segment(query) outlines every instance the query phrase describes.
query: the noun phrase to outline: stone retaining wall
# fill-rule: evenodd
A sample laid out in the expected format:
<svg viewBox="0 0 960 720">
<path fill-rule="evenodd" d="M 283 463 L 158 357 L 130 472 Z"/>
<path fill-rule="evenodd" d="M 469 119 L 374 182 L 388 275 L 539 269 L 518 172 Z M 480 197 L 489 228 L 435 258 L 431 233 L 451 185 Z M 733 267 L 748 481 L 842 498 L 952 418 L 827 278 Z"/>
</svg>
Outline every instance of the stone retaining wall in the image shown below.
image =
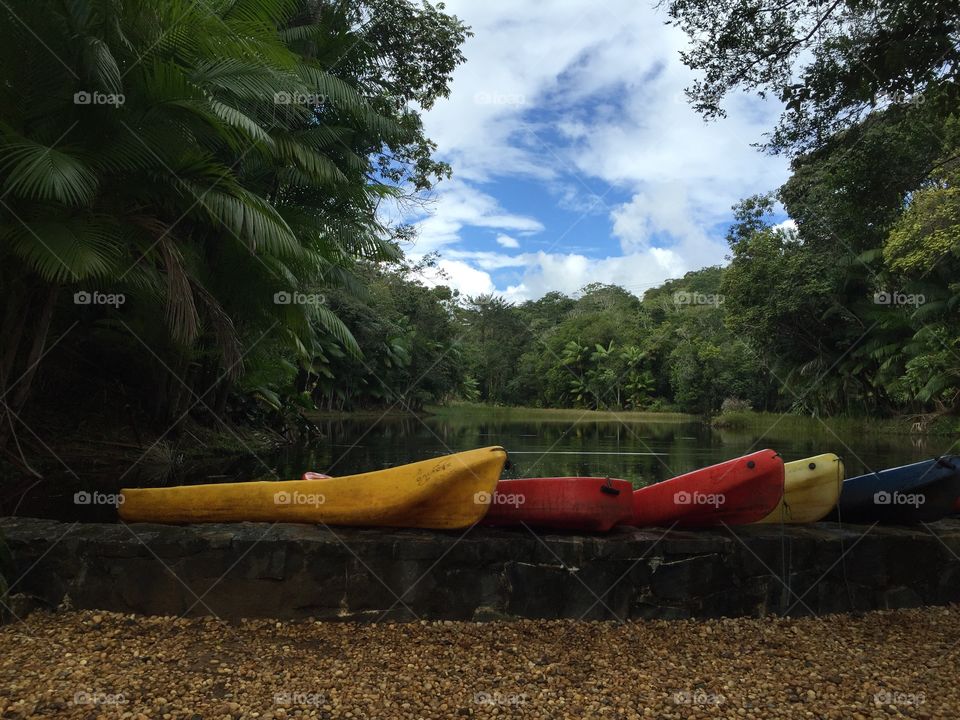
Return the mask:
<svg viewBox="0 0 960 720">
<path fill-rule="evenodd" d="M 622 529 L 604 536 L 536 535 L 526 530 L 478 528 L 463 532 L 333 528 L 291 524 L 173 525 L 71 524 L 33 518 L 2 518 L 0 528 L 17 564 L 12 593 L 53 608 L 66 601 L 76 608 L 155 614 L 362 620 L 553 618 L 617 619 L 816 614 L 960 602 L 960 519 L 907 528 L 820 524 L 800 527 L 760 526 L 689 532 Z"/>
</svg>

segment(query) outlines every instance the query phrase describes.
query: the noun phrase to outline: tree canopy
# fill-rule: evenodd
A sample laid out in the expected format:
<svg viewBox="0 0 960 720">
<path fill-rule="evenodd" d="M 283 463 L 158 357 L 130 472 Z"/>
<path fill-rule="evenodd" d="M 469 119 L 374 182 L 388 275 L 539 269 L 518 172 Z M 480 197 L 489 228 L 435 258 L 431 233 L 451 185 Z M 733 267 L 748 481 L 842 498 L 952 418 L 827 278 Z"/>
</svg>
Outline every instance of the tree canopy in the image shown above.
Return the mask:
<svg viewBox="0 0 960 720">
<path fill-rule="evenodd" d="M 450 73 L 464 59 L 459 48 L 469 31 L 442 7 L 406 1 L 248 0 L 206 3 L 94 0 L 58 5 L 17 2 L 0 9 L 0 60 L 6 80 L 0 84 L 0 289 L 4 308 L 0 387 L 8 397 L 1 433 L 7 435 L 30 392 L 34 373 L 53 329 L 66 335 L 79 324 L 87 337 L 132 348 L 146 374 L 163 378 L 146 406 L 159 418 L 175 420 L 185 408 L 225 395 L 236 380 L 264 375 L 256 365 L 283 362 L 308 370 L 330 341 L 357 357 L 361 348 L 341 318 L 323 299 L 333 288 L 365 293 L 353 270 L 357 262 L 399 258 L 395 237 L 404 229 L 383 227 L 376 212 L 382 199 L 422 190 L 450 172 L 424 134 L 419 111 L 449 93 Z M 85 352 L 78 334 L 67 340 L 61 351 Z M 112 309 L 99 302 L 100 297 L 121 298 Z"/>
<path fill-rule="evenodd" d="M 888 106 L 935 105 L 943 111 L 955 106 L 960 68 L 960 6 L 949 0 L 749 0 L 670 0 L 666 5 L 671 22 L 685 31 L 692 47 L 680 54 L 685 63 L 701 75 L 687 91 L 694 107 L 707 117 L 724 116 L 723 99 L 736 88 L 775 98 L 785 104 L 785 110 L 768 146 L 776 150 L 807 151 L 864 120 L 870 113 Z"/>
</svg>

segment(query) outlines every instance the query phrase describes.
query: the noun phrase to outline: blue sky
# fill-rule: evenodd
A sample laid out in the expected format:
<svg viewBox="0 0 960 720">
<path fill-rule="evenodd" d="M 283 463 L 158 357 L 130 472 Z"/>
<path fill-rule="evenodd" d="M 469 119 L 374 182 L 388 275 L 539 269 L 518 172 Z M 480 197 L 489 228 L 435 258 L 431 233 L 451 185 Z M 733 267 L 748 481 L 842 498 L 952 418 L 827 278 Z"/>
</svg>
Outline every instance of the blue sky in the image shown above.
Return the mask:
<svg viewBox="0 0 960 720">
<path fill-rule="evenodd" d="M 691 270 L 722 262 L 727 250 L 722 236 L 731 219 L 730 207 L 742 197 L 776 188 L 788 177 L 786 160 L 761 154 L 753 147 L 774 124 L 780 107 L 753 97 L 732 96 L 726 104 L 728 118 L 707 124 L 688 107 L 682 90 L 694 78 L 678 58 L 687 41 L 679 30 L 665 26 L 661 10 L 629 0 L 524 2 L 493 0 L 450 0 L 446 8 L 471 26 L 475 34 L 463 48 L 468 61 L 454 75 L 451 96 L 423 116 L 427 134 L 438 143 L 439 155 L 453 166 L 454 178 L 439 184 L 424 205 L 393 209 L 394 218 L 416 224 L 419 239 L 405 251 L 413 259 L 438 251 L 445 277 L 429 276 L 427 282 L 447 282 L 469 295 L 492 291 L 515 301 L 536 298 L 553 289 L 573 294 L 586 283 L 597 281 L 620 284 L 637 293 Z"/>
</svg>

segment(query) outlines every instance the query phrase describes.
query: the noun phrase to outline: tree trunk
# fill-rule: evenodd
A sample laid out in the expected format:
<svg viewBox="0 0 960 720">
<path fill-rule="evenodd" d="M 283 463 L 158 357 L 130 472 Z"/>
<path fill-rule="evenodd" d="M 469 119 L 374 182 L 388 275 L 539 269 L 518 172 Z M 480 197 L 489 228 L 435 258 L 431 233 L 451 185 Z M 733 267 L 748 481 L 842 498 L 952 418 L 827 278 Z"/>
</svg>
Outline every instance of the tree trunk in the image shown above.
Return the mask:
<svg viewBox="0 0 960 720">
<path fill-rule="evenodd" d="M 21 342 L 24 338 L 24 332 L 27 314 L 23 306 L 19 307 L 18 316 L 12 314 L 18 304 L 14 303 L 8 306 L 3 328 L 4 334 L 10 329 L 11 337 L 4 336 L 4 342 L 8 343 L 3 352 L 0 370 L 3 374 L 0 378 L 0 390 L 2 394 L 3 410 L 0 414 L 0 449 L 5 447 L 10 437 L 14 435 L 13 427 L 14 419 L 10 413 L 19 413 L 27 401 L 38 364 L 42 358 L 59 290 L 55 285 L 47 288 L 45 297 L 41 296 L 43 304 L 33 330 L 32 342 L 24 359 L 23 372 L 18 376 L 14 377 L 17 367 L 16 361 Z"/>
<path fill-rule="evenodd" d="M 294 384 L 295 388 L 298 393 L 301 393 L 305 391 L 308 385 L 310 373 L 301 366 L 298 369 Z"/>
<path fill-rule="evenodd" d="M 217 394 L 213 410 L 217 420 L 221 422 L 226 422 L 222 417 L 225 412 L 226 405 L 232 385 L 232 381 L 226 377 L 220 384 L 217 390 Z"/>
<path fill-rule="evenodd" d="M 183 394 L 187 391 L 185 384 L 189 386 L 190 378 L 184 376 L 186 371 L 189 367 L 189 360 L 182 355 L 178 355 L 174 362 L 169 363 L 169 369 L 162 367 L 163 379 L 158 388 L 157 409 L 156 417 L 159 422 L 166 424 L 178 419 L 181 412 L 181 401 Z"/>
<path fill-rule="evenodd" d="M 27 317 L 24 307 L 25 303 L 19 302 L 8 296 L 6 299 L 8 303 L 2 327 L 0 327 L 0 335 L 3 339 L 4 348 L 0 361 L 0 392 L 6 393 L 8 383 L 15 379 L 12 375 Z"/>
<path fill-rule="evenodd" d="M 183 420 L 182 416 L 195 406 L 199 406 L 201 400 L 205 403 L 209 403 L 209 387 L 198 392 L 194 389 L 202 370 L 196 363 L 192 362 L 186 357 L 183 362 L 183 372 L 181 376 L 182 382 L 176 382 L 176 391 L 174 395 L 173 418 L 179 424 Z"/>
<path fill-rule="evenodd" d="M 9 404 L 15 411 L 19 411 L 24 405 L 29 395 L 38 364 L 43 355 L 59 289 L 55 286 L 50 286 L 46 292 L 40 314 L 34 329 L 32 342 L 25 360 L 25 368 L 22 376 L 13 394 L 13 400 Z"/>
</svg>

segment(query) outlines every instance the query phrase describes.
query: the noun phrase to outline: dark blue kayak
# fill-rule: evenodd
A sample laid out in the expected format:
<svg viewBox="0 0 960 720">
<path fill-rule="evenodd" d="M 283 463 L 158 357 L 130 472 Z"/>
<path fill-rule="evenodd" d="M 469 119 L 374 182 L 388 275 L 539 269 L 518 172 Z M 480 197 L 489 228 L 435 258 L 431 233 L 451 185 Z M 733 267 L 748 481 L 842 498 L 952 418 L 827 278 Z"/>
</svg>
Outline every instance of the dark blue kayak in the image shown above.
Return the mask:
<svg viewBox="0 0 960 720">
<path fill-rule="evenodd" d="M 950 455 L 850 478 L 843 482 L 837 509 L 826 519 L 855 523 L 871 523 L 904 524 L 935 521 L 950 514 L 960 493 L 960 457 Z"/>
</svg>

